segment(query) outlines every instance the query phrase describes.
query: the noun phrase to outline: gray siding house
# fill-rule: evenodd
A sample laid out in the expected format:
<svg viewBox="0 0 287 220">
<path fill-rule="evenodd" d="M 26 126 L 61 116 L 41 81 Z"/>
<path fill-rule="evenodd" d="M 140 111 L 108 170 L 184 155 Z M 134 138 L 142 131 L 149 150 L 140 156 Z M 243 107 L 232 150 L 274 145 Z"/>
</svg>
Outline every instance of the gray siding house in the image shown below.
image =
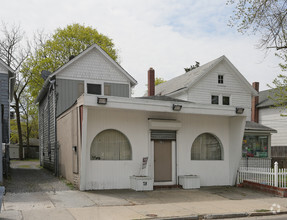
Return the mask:
<svg viewBox="0 0 287 220">
<path fill-rule="evenodd" d="M 0 118 L 1 116 L 0 125 L 0 138 L 1 142 L 0 142 L 2 146 L 9 144 L 10 135 L 9 133 L 10 125 L 9 121 L 10 115 L 10 102 L 12 101 L 13 97 L 13 92 L 15 80 L 14 79 L 14 71 L 6 64 L 0 59 Z M 0 177 L 0 181 L 2 181 L 2 150 L 0 150 Z"/>
<path fill-rule="evenodd" d="M 43 74 L 46 78 L 44 85 L 37 98 L 39 105 L 39 119 L 40 156 L 42 165 L 54 171 L 56 175 L 61 175 L 81 190 L 135 188 L 130 180 L 139 175 L 145 175 L 149 178 L 148 189 L 152 189 L 154 185 L 176 185 L 180 176 L 193 175 L 200 175 L 200 185 L 204 186 L 219 185 L 234 185 L 238 166 L 240 161 L 242 140 L 244 132 L 245 120 L 250 115 L 251 103 L 251 97 L 258 94 L 241 74 L 225 56 L 219 58 L 169 82 L 160 87 L 154 87 L 154 71 L 151 67 L 148 72 L 149 98 L 131 98 L 131 88 L 137 83 L 126 71 L 115 62 L 97 45 L 93 45 L 85 51 L 71 60 L 53 73 Z M 142 165 L 143 158 L 148 158 L 145 170 L 142 172 Z M 202 100 L 198 100 L 193 94 L 201 94 Z M 188 84 L 176 84 L 180 81 Z M 245 111 L 238 112 L 239 107 Z M 155 91 L 161 94 L 155 94 L 150 91 Z"/>
<path fill-rule="evenodd" d="M 275 103 L 276 97 L 277 89 L 271 89 L 267 90 L 261 91 L 260 90 L 258 99 L 254 103 L 253 109 L 254 115 L 254 121 L 277 130 L 277 133 L 274 133 L 270 142 L 271 148 L 271 156 L 273 161 L 277 161 L 280 167 L 287 168 L 287 159 L 286 161 L 287 153 L 287 117 L 283 117 L 282 114 L 285 115 L 286 113 L 286 105 L 281 107 L 276 107 L 276 101 Z M 259 90 L 259 83 L 255 82 L 257 85 Z M 285 92 L 286 94 L 286 89 Z"/>
<path fill-rule="evenodd" d="M 110 96 L 129 97 L 131 96 L 130 90 L 137 82 L 104 51 L 96 44 L 91 46 L 83 52 L 72 59 L 53 73 L 46 72 L 42 75 L 45 81 L 45 82 L 36 100 L 39 105 L 39 152 L 40 164 L 44 167 L 52 171 L 58 176 L 59 171 L 59 145 L 57 142 L 57 118 L 75 104 L 77 100 L 83 93 L 90 94 Z"/>
</svg>

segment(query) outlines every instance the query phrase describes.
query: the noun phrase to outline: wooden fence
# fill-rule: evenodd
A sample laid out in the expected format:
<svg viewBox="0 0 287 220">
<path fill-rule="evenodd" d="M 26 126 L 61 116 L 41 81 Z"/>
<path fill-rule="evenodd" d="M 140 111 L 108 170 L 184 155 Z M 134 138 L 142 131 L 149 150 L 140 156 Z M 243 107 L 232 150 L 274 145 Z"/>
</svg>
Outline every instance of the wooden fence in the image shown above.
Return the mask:
<svg viewBox="0 0 287 220">
<path fill-rule="evenodd" d="M 274 164 L 274 168 L 264 168 L 244 167 L 240 167 L 238 171 L 237 180 L 237 184 L 241 184 L 245 180 L 267 185 L 283 188 L 287 188 L 287 180 L 286 182 L 287 174 L 287 169 L 280 169 L 278 168 L 278 164 L 276 161 Z"/>
</svg>

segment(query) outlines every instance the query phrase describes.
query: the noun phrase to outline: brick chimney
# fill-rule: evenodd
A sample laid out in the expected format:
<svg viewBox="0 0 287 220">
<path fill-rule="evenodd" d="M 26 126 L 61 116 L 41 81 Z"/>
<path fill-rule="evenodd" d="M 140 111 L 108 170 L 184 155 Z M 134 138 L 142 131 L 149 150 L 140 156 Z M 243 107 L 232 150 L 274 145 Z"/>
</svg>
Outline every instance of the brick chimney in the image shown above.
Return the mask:
<svg viewBox="0 0 287 220">
<path fill-rule="evenodd" d="M 256 107 L 259 101 L 259 97 L 257 96 L 253 96 L 255 97 L 252 97 L 251 115 L 251 121 L 258 123 L 259 121 L 259 112 L 257 107 Z M 258 92 L 259 92 L 259 82 L 253 82 L 252 85 L 254 89 Z"/>
<path fill-rule="evenodd" d="M 151 67 L 148 71 L 148 96 L 154 96 L 155 94 L 155 72 L 153 68 Z"/>
</svg>

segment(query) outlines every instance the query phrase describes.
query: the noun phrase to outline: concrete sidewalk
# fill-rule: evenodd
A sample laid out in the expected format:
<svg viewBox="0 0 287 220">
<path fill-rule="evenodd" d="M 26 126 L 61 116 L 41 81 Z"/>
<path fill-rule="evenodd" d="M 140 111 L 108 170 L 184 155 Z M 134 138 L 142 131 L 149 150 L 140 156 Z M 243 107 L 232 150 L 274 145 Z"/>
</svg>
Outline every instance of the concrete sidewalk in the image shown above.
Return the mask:
<svg viewBox="0 0 287 220">
<path fill-rule="evenodd" d="M 7 193 L 4 197 L 4 201 L 0 218 L 9 219 L 113 219 L 135 219 L 175 217 L 193 217 L 213 215 L 242 214 L 246 213 L 265 214 L 270 213 L 271 207 L 276 212 L 287 212 L 287 199 L 283 198 L 275 197 L 271 195 L 246 189 L 233 187 L 209 187 L 196 190 L 170 189 L 160 190 L 160 189 L 150 192 L 137 192 L 130 190 L 111 190 L 82 192 L 74 190 L 63 191 L 45 192 L 15 193 Z"/>
</svg>

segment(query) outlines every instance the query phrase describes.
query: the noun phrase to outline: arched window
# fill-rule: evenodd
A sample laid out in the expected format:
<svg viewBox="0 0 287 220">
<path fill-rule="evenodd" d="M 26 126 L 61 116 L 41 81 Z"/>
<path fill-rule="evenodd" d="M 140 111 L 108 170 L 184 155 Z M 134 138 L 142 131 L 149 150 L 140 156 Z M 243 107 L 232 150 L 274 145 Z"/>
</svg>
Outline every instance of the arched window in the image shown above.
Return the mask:
<svg viewBox="0 0 287 220">
<path fill-rule="evenodd" d="M 116 130 L 112 129 L 108 129 L 101 132 L 96 136 L 92 142 L 90 150 L 90 159 L 93 160 L 131 160 L 132 158 L 132 152 L 130 143 L 126 136 L 122 133 Z"/>
<path fill-rule="evenodd" d="M 222 160 L 223 158 L 223 150 L 222 145 L 219 139 L 215 136 L 209 133 L 203 133 L 196 138 L 192 145 L 191 152 L 191 160 Z"/>
</svg>

